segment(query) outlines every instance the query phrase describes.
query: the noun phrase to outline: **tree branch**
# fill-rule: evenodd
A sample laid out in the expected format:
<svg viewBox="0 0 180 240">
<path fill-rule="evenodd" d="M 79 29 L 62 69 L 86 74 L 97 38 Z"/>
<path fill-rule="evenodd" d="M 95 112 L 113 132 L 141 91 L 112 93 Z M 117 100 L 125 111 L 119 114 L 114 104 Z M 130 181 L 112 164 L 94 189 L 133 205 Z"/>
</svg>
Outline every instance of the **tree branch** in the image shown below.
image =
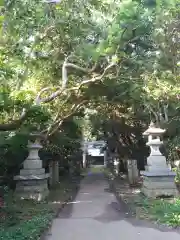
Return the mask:
<svg viewBox="0 0 180 240">
<path fill-rule="evenodd" d="M 35 100 L 35 105 L 40 105 L 42 103 L 47 103 L 51 101 L 61 94 L 63 90 L 64 89 L 60 89 L 60 87 L 56 87 L 60 90 L 58 90 L 50 95 L 49 97 L 43 98 L 41 99 L 40 97 L 43 93 L 48 91 L 52 89 L 54 89 L 54 87 L 45 87 L 47 88 L 43 88 L 38 94 Z"/>
<path fill-rule="evenodd" d="M 91 73 L 91 70 L 84 69 L 73 64 L 67 63 L 67 59 L 66 59 L 63 64 L 62 69 L 63 74 L 62 75 L 63 80 L 62 81 L 62 88 L 61 88 L 52 94 L 48 97 L 43 99 L 40 99 L 40 95 L 46 91 L 47 91 L 53 88 L 51 87 L 42 89 L 38 95 L 38 96 L 36 99 L 36 103 L 47 103 L 53 100 L 62 94 L 65 89 L 66 85 L 68 81 L 67 76 L 67 70 L 66 68 L 68 65 L 76 69 L 83 69 L 83 71 L 87 73 Z M 114 66 L 115 66 L 115 63 L 110 63 L 105 69 L 101 75 L 97 75 L 92 77 L 91 79 L 82 81 L 82 82 L 75 87 L 66 90 L 69 91 L 78 90 L 85 85 L 91 83 L 102 80 L 103 76 L 104 77 L 108 70 Z"/>
<path fill-rule="evenodd" d="M 49 128 L 44 130 L 43 129 L 42 133 L 50 132 L 55 125 L 58 124 L 60 116 L 60 112 L 61 113 L 59 108 L 57 115 L 56 113 L 56 116 L 54 120 L 54 123 L 50 125 L 52 126 L 47 127 Z M 71 96 L 70 94 L 65 100 L 63 103 L 63 104 L 67 103 Z"/>
<path fill-rule="evenodd" d="M 79 85 L 71 89 L 74 90 L 78 90 L 85 85 L 91 83 L 101 81 L 103 77 L 104 77 L 108 70 L 114 66 L 115 66 L 115 63 L 112 63 L 108 65 L 105 69 L 101 75 L 97 75 L 92 77 L 91 79 L 82 81 Z"/>
<path fill-rule="evenodd" d="M 69 57 L 67 57 L 64 62 L 62 68 L 62 88 L 63 90 L 66 86 L 68 82 L 68 75 L 67 70 L 68 68 L 72 68 L 76 70 L 78 70 L 87 74 L 89 74 L 93 72 L 96 67 L 96 64 L 92 69 L 84 68 L 82 67 L 72 63 L 69 63 L 68 60 Z"/>
<path fill-rule="evenodd" d="M 54 123 L 50 130 L 47 131 L 46 138 L 48 138 L 48 137 L 53 135 L 56 131 L 58 131 L 63 122 L 71 116 L 77 112 L 77 110 L 79 110 L 82 106 L 84 104 L 89 101 L 85 100 L 84 100 L 82 101 L 78 104 L 77 105 L 75 104 L 71 107 L 70 112 L 62 118 Z M 52 128 L 53 130 L 50 133 L 50 131 Z"/>
<path fill-rule="evenodd" d="M 152 113 L 154 116 L 157 123 L 159 122 L 159 119 L 157 114 L 153 109 L 151 106 L 147 105 L 144 103 L 146 108 L 149 109 L 150 113 Z"/>
<path fill-rule="evenodd" d="M 40 97 L 42 94 L 42 93 L 46 92 L 51 89 L 53 89 L 53 87 L 47 87 L 42 89 L 38 94 L 35 100 L 35 105 L 39 105 L 42 103 L 47 103 L 53 100 L 62 94 L 65 88 L 68 81 L 67 68 L 69 67 L 74 68 L 74 69 L 83 71 L 85 73 L 89 74 L 91 73 L 92 75 L 92 69 L 89 70 L 78 66 L 74 64 L 70 63 L 67 62 L 68 58 L 66 58 L 63 64 L 62 69 L 63 74 L 62 75 L 62 87 L 58 90 L 53 93 L 49 96 L 41 99 Z M 0 131 L 10 131 L 15 130 L 20 127 L 22 123 L 26 120 L 28 115 L 29 109 L 23 109 L 22 113 L 19 119 L 17 120 L 15 120 L 7 124 L 0 124 Z M 80 88 L 87 84 L 92 83 L 97 81 L 101 81 L 103 77 L 104 77 L 108 70 L 114 66 L 115 66 L 115 63 L 111 63 L 106 67 L 101 75 L 97 75 L 92 77 L 91 79 L 82 81 L 82 82 L 75 87 L 68 89 L 69 91 L 76 90 L 80 90 Z"/>
</svg>

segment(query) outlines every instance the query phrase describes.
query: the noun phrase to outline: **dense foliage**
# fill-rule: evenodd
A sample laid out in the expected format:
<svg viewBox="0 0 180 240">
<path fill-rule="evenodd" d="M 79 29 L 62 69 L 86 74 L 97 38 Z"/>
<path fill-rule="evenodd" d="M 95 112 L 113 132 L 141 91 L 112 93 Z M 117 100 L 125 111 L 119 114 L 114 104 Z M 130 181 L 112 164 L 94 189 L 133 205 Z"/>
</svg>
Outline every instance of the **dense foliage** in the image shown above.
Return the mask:
<svg viewBox="0 0 180 240">
<path fill-rule="evenodd" d="M 158 125 L 167 129 L 165 140 L 168 158 L 172 160 L 180 158 L 177 151 L 180 147 L 180 103 L 179 99 L 180 81 L 180 0 L 58 0 L 50 1 L 34 0 L 0 0 L 0 175 L 9 175 L 11 180 L 13 175 L 17 174 L 23 161 L 27 155 L 27 142 L 31 132 L 39 132 L 43 137 L 43 148 L 40 154 L 46 168 L 49 159 L 60 160 L 64 169 L 77 164 L 81 158 L 80 145 L 82 138 L 88 139 L 93 137 L 107 140 L 109 148 L 121 155 L 122 159 L 132 158 L 143 159 L 148 153 L 141 135 L 152 119 Z M 18 239 L 37 238 L 41 231 L 48 223 L 52 215 L 48 213 L 22 223 L 19 228 L 13 226 L 10 231 L 1 231 L 0 238 L 5 239 L 13 239 L 16 235 Z M 179 219 L 173 218 L 170 223 L 176 224 Z M 169 221 L 173 217 L 169 214 L 166 221 Z M 179 212 L 179 202 L 177 208 L 174 213 Z M 164 212 L 165 204 L 160 212 Z"/>
<path fill-rule="evenodd" d="M 139 152 L 139 147 L 144 145 L 141 135 L 144 129 L 151 120 L 168 129 L 166 136 L 167 141 L 169 158 L 173 159 L 173 152 L 179 141 L 179 71 L 180 60 L 179 55 L 180 48 L 179 41 L 179 0 L 164 1 L 160 0 L 155 1 L 151 0 L 87 1 L 55 1 L 51 3 L 40 1 L 9 0 L 1 3 L 1 24 L 0 67 L 1 71 L 0 82 L 0 130 L 7 133 L 1 135 L 3 150 L 1 159 L 5 159 L 7 141 L 18 138 L 11 146 L 18 152 L 20 145 L 24 150 L 25 140 L 21 146 L 21 138 L 27 136 L 33 129 L 46 135 L 45 146 L 52 153 L 57 145 L 61 149 L 64 139 L 73 144 L 75 143 L 68 134 L 63 133 L 63 122 L 74 117 L 82 118 L 85 108 L 96 110 L 91 119 L 96 137 L 100 132 L 101 137 L 109 138 L 121 145 L 125 145 L 123 157 L 135 156 L 132 151 Z M 120 126 L 125 131 L 121 133 L 117 130 Z M 134 148 L 127 152 L 130 145 Z M 64 151 L 62 155 L 67 155 Z"/>
</svg>

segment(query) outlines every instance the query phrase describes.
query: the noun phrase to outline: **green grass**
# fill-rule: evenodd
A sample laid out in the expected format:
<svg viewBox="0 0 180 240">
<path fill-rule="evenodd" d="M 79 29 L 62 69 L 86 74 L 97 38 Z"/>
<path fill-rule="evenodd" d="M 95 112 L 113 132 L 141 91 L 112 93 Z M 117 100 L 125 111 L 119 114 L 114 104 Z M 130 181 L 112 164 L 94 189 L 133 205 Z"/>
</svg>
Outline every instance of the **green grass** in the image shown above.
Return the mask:
<svg viewBox="0 0 180 240">
<path fill-rule="evenodd" d="M 126 200 L 129 205 L 131 209 L 135 214 L 137 218 L 145 219 L 150 220 L 154 222 L 161 223 L 170 226 L 175 227 L 180 226 L 180 199 L 171 199 L 171 201 L 167 199 L 149 199 L 142 195 L 142 194 L 138 194 L 135 196 L 132 195 L 126 196 Z"/>
<path fill-rule="evenodd" d="M 108 172 L 107 170 L 107 175 L 114 186 L 121 199 L 127 203 L 130 208 L 132 212 L 137 218 L 149 220 L 158 223 L 166 225 L 173 227 L 179 227 L 180 225 L 180 200 L 179 198 L 169 199 L 151 199 L 146 197 L 142 194 L 140 193 L 140 189 L 139 187 L 135 188 L 130 188 L 128 183 L 125 181 L 119 180 L 119 178 L 114 178 L 113 173 L 112 175 L 110 171 Z"/>
<path fill-rule="evenodd" d="M 166 225 L 175 227 L 180 226 L 180 201 L 179 199 L 175 199 L 171 202 L 168 202 L 168 201 L 164 199 L 160 200 L 150 200 L 146 199 L 143 203 L 143 206 L 146 211 L 147 212 L 149 213 L 152 219 L 153 220 L 157 221 L 157 222 L 166 224 Z"/>
<path fill-rule="evenodd" d="M 28 200 L 19 200 L 12 198 L 11 201 L 6 202 L 6 206 L 0 209 L 0 240 L 15 240 L 34 239 L 38 239 L 41 234 L 49 225 L 54 216 L 55 212 L 53 208 L 49 204 L 45 202 L 41 202 L 39 203 L 34 201 Z"/>
<path fill-rule="evenodd" d="M 21 221 L 19 224 L 16 224 L 10 227 L 1 228 L 0 231 L 0 239 L 5 240 L 22 240 L 35 239 L 39 239 L 41 234 L 43 233 L 45 229 L 49 226 L 53 218 L 53 212 L 46 212 L 44 213 L 40 213 L 30 217 L 32 218 L 30 219 L 25 221 Z"/>
<path fill-rule="evenodd" d="M 2 208 L 0 208 L 0 240 L 22 240 L 29 239 L 38 240 L 43 232 L 49 227 L 57 211 L 62 205 L 63 202 L 67 200 L 71 197 L 73 192 L 76 191 L 77 184 L 69 180 L 64 180 L 52 189 L 51 188 L 49 196 L 46 201 L 40 202 L 36 202 L 32 200 L 20 200 L 13 198 L 10 192 L 6 197 L 6 205 Z"/>
</svg>

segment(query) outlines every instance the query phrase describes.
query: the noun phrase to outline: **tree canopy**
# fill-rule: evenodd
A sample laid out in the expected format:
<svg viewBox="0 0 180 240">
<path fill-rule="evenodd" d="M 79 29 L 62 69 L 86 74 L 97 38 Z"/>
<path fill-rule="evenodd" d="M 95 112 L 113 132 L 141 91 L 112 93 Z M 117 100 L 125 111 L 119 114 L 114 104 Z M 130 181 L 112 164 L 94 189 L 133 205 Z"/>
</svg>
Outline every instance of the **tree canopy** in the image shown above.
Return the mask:
<svg viewBox="0 0 180 240">
<path fill-rule="evenodd" d="M 90 117 L 97 136 L 96 126 L 103 136 L 111 135 L 112 131 L 107 129 L 107 122 L 111 119 L 123 119 L 128 125 L 132 127 L 138 124 L 141 130 L 152 120 L 158 124 L 168 129 L 167 140 L 173 142 L 175 132 L 177 137 L 179 133 L 179 127 L 180 106 L 179 101 L 180 79 L 180 43 L 180 23 L 179 0 L 106 0 L 100 1 L 96 0 L 65 0 L 60 1 L 10 0 L 1 2 L 0 15 L 1 30 L 0 49 L 0 107 L 1 111 L 0 120 L 0 131 L 15 131 L 19 129 L 24 131 L 37 130 L 46 135 L 47 139 L 61 130 L 62 124 L 71 117 L 81 118 L 84 114 L 84 109 L 92 109 L 97 111 Z"/>
</svg>

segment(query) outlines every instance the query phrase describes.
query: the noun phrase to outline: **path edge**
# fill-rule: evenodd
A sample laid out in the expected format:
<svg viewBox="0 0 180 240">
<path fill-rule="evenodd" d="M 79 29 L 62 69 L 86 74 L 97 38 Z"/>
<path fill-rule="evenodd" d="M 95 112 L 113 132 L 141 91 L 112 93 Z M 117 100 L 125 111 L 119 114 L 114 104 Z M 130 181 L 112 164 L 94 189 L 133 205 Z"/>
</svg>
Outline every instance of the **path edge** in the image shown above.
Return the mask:
<svg viewBox="0 0 180 240">
<path fill-rule="evenodd" d="M 39 237 L 39 240 L 47 240 L 47 238 L 49 234 L 53 224 L 53 221 L 56 219 L 67 204 L 74 199 L 78 192 L 79 191 L 81 182 L 84 177 L 82 174 L 78 179 L 77 185 L 76 186 L 71 195 L 72 196 L 70 196 L 66 199 L 65 200 L 56 211 L 53 217 L 48 226 L 42 233 Z"/>
<path fill-rule="evenodd" d="M 109 189 L 115 196 L 119 204 L 122 206 L 123 212 L 127 214 L 127 212 L 129 216 L 130 214 L 133 218 L 133 212 L 129 205 L 123 200 L 123 197 L 122 199 L 120 195 L 119 197 L 118 191 L 117 193 L 116 187 L 114 183 L 113 178 L 112 180 L 110 174 L 106 173 L 104 174 L 106 179 L 107 179 L 109 185 Z"/>
</svg>

